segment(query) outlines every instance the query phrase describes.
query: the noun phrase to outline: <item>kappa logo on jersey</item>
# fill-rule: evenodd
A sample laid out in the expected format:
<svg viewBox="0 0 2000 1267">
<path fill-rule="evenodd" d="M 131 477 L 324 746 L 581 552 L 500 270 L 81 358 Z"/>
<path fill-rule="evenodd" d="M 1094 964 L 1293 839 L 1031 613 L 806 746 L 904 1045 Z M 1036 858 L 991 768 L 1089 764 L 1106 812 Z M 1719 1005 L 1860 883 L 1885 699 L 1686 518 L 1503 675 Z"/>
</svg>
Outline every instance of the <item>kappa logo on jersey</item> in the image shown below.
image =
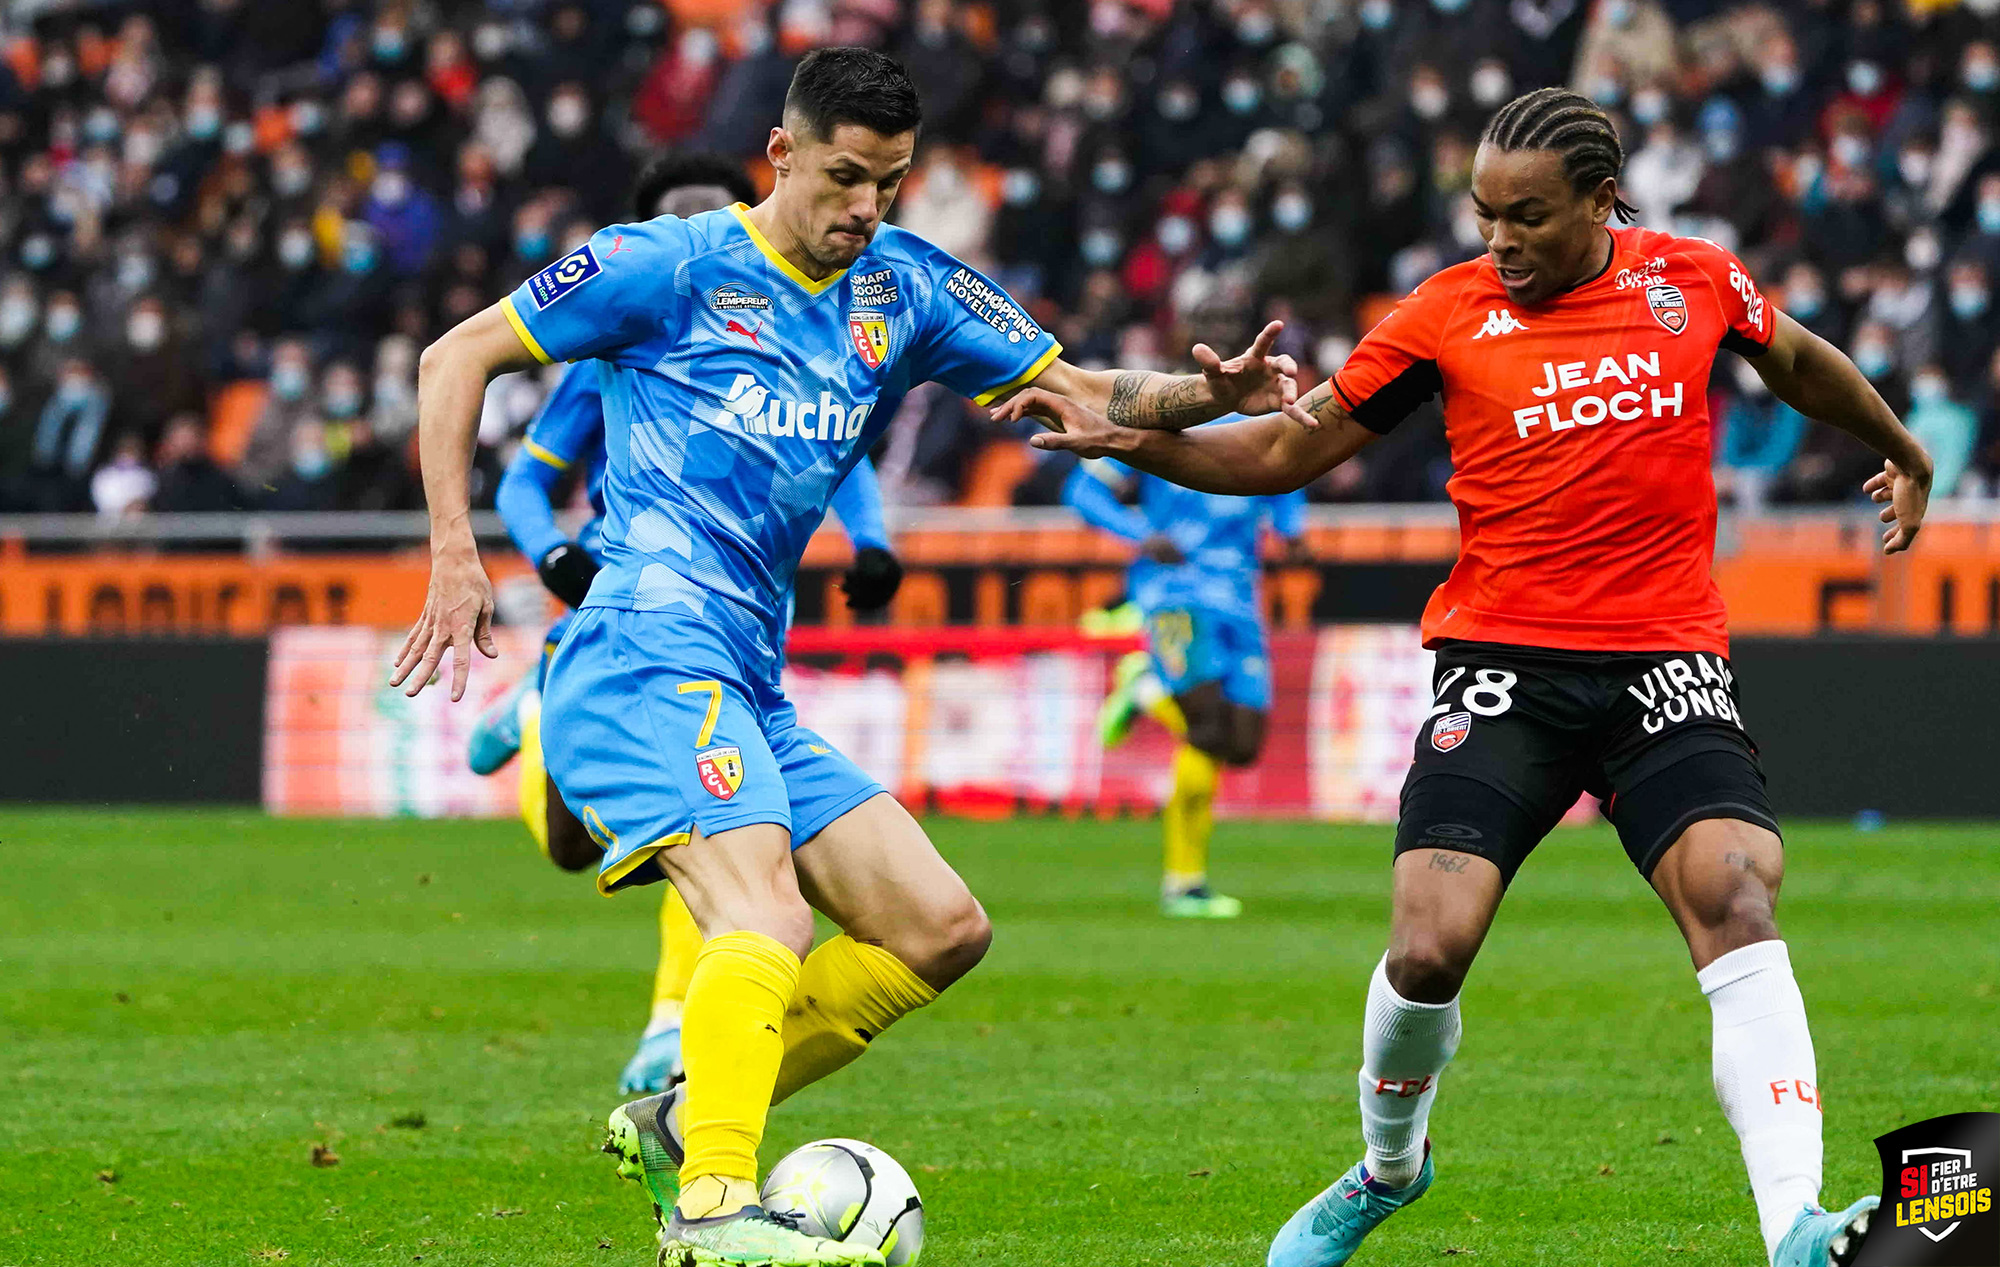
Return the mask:
<svg viewBox="0 0 2000 1267">
<path fill-rule="evenodd" d="M 735 746 L 722 746 L 697 754 L 696 767 L 701 784 L 711 795 L 726 801 L 734 796 L 742 784 L 744 772 L 740 749 Z"/>
<path fill-rule="evenodd" d="M 544 310 L 563 296 L 601 273 L 601 267 L 588 242 L 546 267 L 529 279 L 530 293 L 538 311 Z"/>
<path fill-rule="evenodd" d="M 755 434 L 839 442 L 858 438 L 872 408 L 872 402 L 852 406 L 822 391 L 816 401 L 785 400 L 773 394 L 750 374 L 739 374 L 735 379 L 714 422 L 726 426 L 731 419 L 742 430 Z"/>
<path fill-rule="evenodd" d="M 1472 336 L 1474 340 L 1491 336 L 1495 337 L 1519 331 L 1525 331 L 1530 328 L 1522 323 L 1508 309 L 1500 308 L 1490 310 L 1481 329 Z"/>
<path fill-rule="evenodd" d="M 889 323 L 882 312 L 859 311 L 850 313 L 848 321 L 851 338 L 856 351 L 870 369 L 879 369 L 889 353 Z"/>
<path fill-rule="evenodd" d="M 1010 343 L 1033 342 L 1041 337 L 1043 331 L 1005 293 L 992 286 L 971 269 L 961 267 L 945 280 L 944 289 L 970 312 L 1007 337 Z"/>
<path fill-rule="evenodd" d="M 706 301 L 711 308 L 726 312 L 748 310 L 768 310 L 771 306 L 771 299 L 762 293 L 740 283 L 730 282 L 712 289 L 706 296 Z"/>
<path fill-rule="evenodd" d="M 1472 718 L 1470 712 L 1460 711 L 1439 717 L 1433 726 L 1430 742 L 1434 749 L 1442 753 L 1451 751 L 1462 744 L 1468 737 Z"/>
<path fill-rule="evenodd" d="M 871 273 L 852 276 L 850 280 L 850 302 L 858 308 L 876 309 L 884 308 L 899 303 L 900 295 L 892 269 L 884 268 Z"/>
<path fill-rule="evenodd" d="M 1681 290 L 1677 286 L 1661 282 L 1649 285 L 1645 292 L 1646 302 L 1655 319 L 1671 334 L 1679 335 L 1688 325 L 1688 312 L 1686 300 Z"/>
</svg>

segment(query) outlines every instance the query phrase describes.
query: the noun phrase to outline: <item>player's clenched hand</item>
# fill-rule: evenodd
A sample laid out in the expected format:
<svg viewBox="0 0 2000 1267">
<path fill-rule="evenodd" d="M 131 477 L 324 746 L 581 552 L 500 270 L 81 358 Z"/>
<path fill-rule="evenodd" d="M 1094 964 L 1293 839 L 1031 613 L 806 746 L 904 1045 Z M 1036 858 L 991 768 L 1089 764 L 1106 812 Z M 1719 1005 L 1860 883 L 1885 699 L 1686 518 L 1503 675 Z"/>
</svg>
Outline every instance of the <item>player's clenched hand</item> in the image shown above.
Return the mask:
<svg viewBox="0 0 2000 1267">
<path fill-rule="evenodd" d="M 1909 549 L 1921 528 L 1928 504 L 1930 480 L 1905 473 L 1895 462 L 1885 461 L 1884 470 L 1866 482 L 1864 489 L 1876 503 L 1886 503 L 1878 516 L 1888 526 L 1883 535 L 1883 550 L 1886 555 Z"/>
<path fill-rule="evenodd" d="M 1032 417 L 1051 430 L 1030 437 L 1029 444 L 1040 449 L 1072 451 L 1085 458 L 1096 458 L 1113 454 L 1129 441 L 1131 432 L 1108 421 L 1105 417 L 1074 401 L 1041 388 L 1027 387 L 993 409 L 992 416 L 996 421 L 1016 421 Z"/>
<path fill-rule="evenodd" d="M 1289 355 L 1270 353 L 1276 338 L 1285 326 L 1282 321 L 1271 321 L 1262 330 L 1245 353 L 1224 361 L 1207 343 L 1195 345 L 1191 353 L 1207 384 L 1213 401 L 1225 409 L 1249 415 L 1282 412 L 1308 425 L 1314 425 L 1310 419 L 1297 415 L 1297 362 Z"/>
<path fill-rule="evenodd" d="M 401 686 L 408 680 L 405 695 L 415 697 L 430 681 L 449 649 L 453 656 L 450 698 L 455 702 L 463 697 L 468 679 L 471 647 L 476 646 L 489 659 L 499 655 L 490 633 L 494 604 L 492 587 L 478 559 L 476 548 L 468 542 L 462 547 L 447 548 L 434 554 L 425 606 L 396 659 L 390 686 Z"/>
</svg>

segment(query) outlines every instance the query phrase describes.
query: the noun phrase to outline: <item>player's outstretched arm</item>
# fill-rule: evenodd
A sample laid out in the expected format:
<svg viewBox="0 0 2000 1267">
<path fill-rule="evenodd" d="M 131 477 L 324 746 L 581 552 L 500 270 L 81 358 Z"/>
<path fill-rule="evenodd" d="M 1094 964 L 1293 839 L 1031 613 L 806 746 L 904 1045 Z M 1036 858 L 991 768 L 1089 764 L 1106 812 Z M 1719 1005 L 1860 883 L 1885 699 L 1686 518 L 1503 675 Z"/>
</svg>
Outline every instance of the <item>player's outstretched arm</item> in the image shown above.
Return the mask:
<svg viewBox="0 0 2000 1267">
<path fill-rule="evenodd" d="M 1191 350 L 1200 372 L 1189 376 L 1116 369 L 1085 371 L 1058 358 L 1028 385 L 1072 400 L 1117 425 L 1137 429 L 1178 431 L 1235 412 L 1250 414 L 1290 412 L 1297 408 L 1297 364 L 1291 356 L 1271 352 L 1283 322 L 1269 322 L 1245 352 L 1225 361 L 1207 344 L 1198 344 Z"/>
<path fill-rule="evenodd" d="M 1884 469 L 1863 486 L 1876 502 L 1885 504 L 1879 518 L 1887 525 L 1882 538 L 1885 555 L 1908 549 L 1920 530 L 1927 508 L 1933 467 L 1929 456 L 1846 354 L 1779 311 L 1768 351 L 1749 360 L 1775 395 L 1803 415 L 1834 426 L 1856 437 L 1885 459 Z"/>
<path fill-rule="evenodd" d="M 390 683 L 413 697 L 424 688 L 448 651 L 452 656 L 451 700 L 464 697 L 473 645 L 489 658 L 498 657 L 490 632 L 493 609 L 493 590 L 480 562 L 470 523 L 469 470 L 486 384 L 497 373 L 530 367 L 537 362 L 496 304 L 460 323 L 424 350 L 419 363 L 419 447 L 431 532 L 432 562 L 426 605 L 397 656 Z"/>
<path fill-rule="evenodd" d="M 1247 496 L 1281 494 L 1298 489 L 1350 457 L 1379 437 L 1352 419 L 1324 383 L 1296 406 L 1313 414 L 1316 426 L 1308 431 L 1286 414 L 1276 413 L 1190 431 L 1145 430 L 1113 424 L 1108 418 L 1072 399 L 1035 387 L 1022 390 L 994 411 L 997 419 L 1037 418 L 1052 430 L 1031 437 L 1030 444 L 1043 449 L 1072 451 L 1085 458 L 1108 457 L 1183 486 L 1206 492 Z"/>
</svg>

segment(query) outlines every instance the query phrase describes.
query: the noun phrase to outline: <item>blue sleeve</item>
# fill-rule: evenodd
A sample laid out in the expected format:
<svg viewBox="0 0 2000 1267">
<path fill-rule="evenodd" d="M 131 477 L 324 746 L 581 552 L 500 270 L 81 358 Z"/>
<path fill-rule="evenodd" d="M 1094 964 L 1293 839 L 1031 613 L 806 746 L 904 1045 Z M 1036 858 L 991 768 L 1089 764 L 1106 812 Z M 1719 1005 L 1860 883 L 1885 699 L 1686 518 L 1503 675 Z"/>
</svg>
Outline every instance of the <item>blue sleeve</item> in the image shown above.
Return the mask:
<svg viewBox="0 0 2000 1267">
<path fill-rule="evenodd" d="M 1063 499 L 1090 525 L 1132 542 L 1140 542 L 1152 535 L 1148 521 L 1138 509 L 1123 503 L 1109 481 L 1120 479 L 1127 469 L 1114 462 L 1105 461 L 1101 463 L 1080 462 L 1063 487 Z"/>
<path fill-rule="evenodd" d="M 538 564 L 549 551 L 569 539 L 557 524 L 550 500 L 562 470 L 537 458 L 524 443 L 509 463 L 496 490 L 496 508 L 512 540 L 532 564 Z"/>
<path fill-rule="evenodd" d="M 538 563 L 548 552 L 568 539 L 557 524 L 550 499 L 563 473 L 577 462 L 587 460 L 603 442 L 602 400 L 597 367 L 588 363 L 569 367 L 542 405 L 496 490 L 496 507 L 512 539 L 532 563 Z"/>
<path fill-rule="evenodd" d="M 1300 489 L 1289 493 L 1264 498 L 1265 509 L 1273 530 L 1288 540 L 1297 538 L 1303 531 L 1307 501 L 1305 491 Z"/>
<path fill-rule="evenodd" d="M 890 549 L 879 482 L 871 460 L 865 454 L 836 489 L 830 505 L 855 550 L 867 548 Z"/>
<path fill-rule="evenodd" d="M 641 224 L 618 224 L 599 230 L 590 240 L 527 279 L 500 303 L 508 321 L 529 351 L 543 363 L 597 356 L 640 342 L 686 319 L 686 307 L 674 281 L 680 265 L 693 253 L 694 236 L 684 220 L 667 215 Z"/>
<path fill-rule="evenodd" d="M 1032 380 L 1057 358 L 1062 348 L 1052 334 L 1040 328 L 1000 287 L 947 254 L 935 249 L 931 265 L 933 286 L 924 327 L 920 380 L 936 381 L 982 405 Z"/>
</svg>

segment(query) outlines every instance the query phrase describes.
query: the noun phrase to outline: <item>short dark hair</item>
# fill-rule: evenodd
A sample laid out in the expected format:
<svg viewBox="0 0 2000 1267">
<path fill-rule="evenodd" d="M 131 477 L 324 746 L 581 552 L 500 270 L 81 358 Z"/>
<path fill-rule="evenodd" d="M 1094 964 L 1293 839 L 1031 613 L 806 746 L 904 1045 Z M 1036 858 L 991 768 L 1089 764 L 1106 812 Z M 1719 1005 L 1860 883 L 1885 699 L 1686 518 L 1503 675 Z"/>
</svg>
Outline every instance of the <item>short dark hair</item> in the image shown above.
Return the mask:
<svg viewBox="0 0 2000 1267">
<path fill-rule="evenodd" d="M 784 103 L 787 116 L 795 116 L 820 140 L 825 141 L 839 124 L 854 123 L 889 137 L 918 129 L 923 118 L 916 88 L 901 63 L 884 54 L 862 47 L 827 47 L 808 53 L 796 68 Z"/>
<path fill-rule="evenodd" d="M 1614 123 L 1588 96 L 1552 86 L 1522 94 L 1503 106 L 1491 117 L 1480 142 L 1503 152 L 1546 150 L 1560 155 L 1565 173 L 1575 193 L 1586 194 L 1622 172 L 1624 153 Z M 1620 221 L 1631 222 L 1637 211 L 1620 197 L 1613 206 Z"/>
<path fill-rule="evenodd" d="M 715 153 L 670 151 L 655 158 L 642 170 L 633 187 L 632 204 L 636 221 L 654 219 L 660 199 L 677 188 L 699 185 L 721 186 L 736 202 L 755 203 L 756 190 L 741 164 Z"/>
</svg>

